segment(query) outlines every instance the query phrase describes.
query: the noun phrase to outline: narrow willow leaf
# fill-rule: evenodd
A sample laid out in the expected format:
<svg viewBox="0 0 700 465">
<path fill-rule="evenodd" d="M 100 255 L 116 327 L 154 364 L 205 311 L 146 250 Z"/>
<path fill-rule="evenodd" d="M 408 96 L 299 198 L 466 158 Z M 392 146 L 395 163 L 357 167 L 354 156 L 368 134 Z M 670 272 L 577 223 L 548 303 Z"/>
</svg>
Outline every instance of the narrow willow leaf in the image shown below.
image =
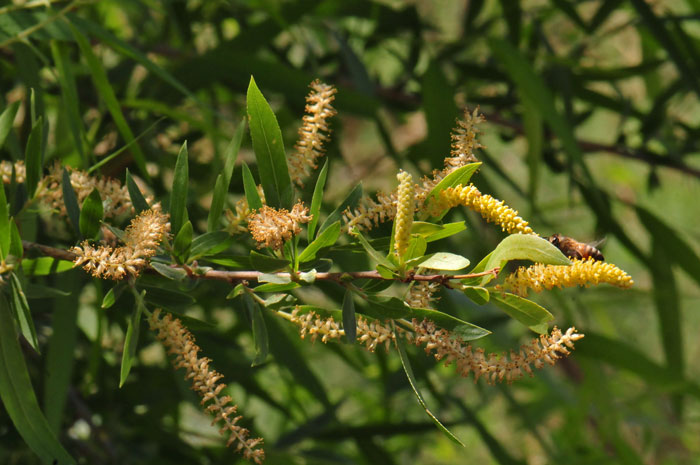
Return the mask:
<svg viewBox="0 0 700 465">
<path fill-rule="evenodd" d="M 429 199 L 437 196 L 444 190 L 451 187 L 455 187 L 459 185 L 467 186 L 473 174 L 479 169 L 482 164 L 481 162 L 476 162 L 465 165 L 451 172 L 436 185 L 430 192 L 426 198 L 426 204 Z"/>
<path fill-rule="evenodd" d="M 339 221 L 323 231 L 315 240 L 308 245 L 298 257 L 298 261 L 301 263 L 308 262 L 315 259 L 318 253 L 321 249 L 329 247 L 335 244 L 340 234 L 341 225 Z"/>
<path fill-rule="evenodd" d="M 330 160 L 326 159 L 317 179 L 312 198 L 310 213 L 312 219 L 308 226 L 308 237 L 310 241 L 315 237 L 316 227 L 318 223 L 325 185 L 327 177 L 329 161 Z"/>
<path fill-rule="evenodd" d="M 428 407 L 423 397 L 418 388 L 416 379 L 409 361 L 401 334 L 396 331 L 396 328 L 394 331 L 396 345 L 399 353 L 400 359 L 410 385 L 416 397 L 426 413 L 431 419 L 442 433 L 451 440 L 462 447 L 466 446 L 456 436 L 445 427 L 431 411 Z"/>
<path fill-rule="evenodd" d="M 259 172 L 267 204 L 276 208 L 291 208 L 293 200 L 293 191 L 288 169 L 281 131 L 278 124 L 277 119 L 269 105 L 256 85 L 255 80 L 251 77 L 247 93 L 247 109 L 250 131 Z"/>
<path fill-rule="evenodd" d="M 528 260 L 537 263 L 556 265 L 571 265 L 570 260 L 556 247 L 545 239 L 534 235 L 518 234 L 512 234 L 503 239 L 487 258 L 483 266 L 481 263 L 476 267 L 480 270 L 472 272 L 479 272 L 488 270 L 498 267 L 502 268 L 509 260 Z M 493 274 L 482 277 L 481 284 L 482 286 L 494 278 Z"/>
<path fill-rule="evenodd" d="M 473 301 L 475 303 L 479 305 L 483 305 L 489 302 L 490 298 L 490 294 L 487 288 L 476 286 L 465 286 L 462 290 L 466 297 Z"/>
<path fill-rule="evenodd" d="M 12 305 L 15 311 L 16 317 L 22 334 L 36 352 L 39 353 L 39 345 L 35 327 L 28 302 L 20 281 L 14 271 L 10 275 L 12 301 Z"/>
<path fill-rule="evenodd" d="M 258 282 L 263 283 L 286 284 L 291 283 L 291 276 L 274 274 L 263 273 L 258 276 Z"/>
<path fill-rule="evenodd" d="M 6 411 L 19 434 L 32 451 L 46 464 L 59 463 L 63 465 L 75 465 L 75 461 L 65 450 L 56 437 L 39 407 L 18 340 L 10 306 L 6 299 L 4 294 L 0 293 L 0 398 Z"/>
<path fill-rule="evenodd" d="M 263 204 L 257 189 L 257 186 L 255 182 L 251 172 L 246 163 L 243 163 L 242 168 L 242 176 L 245 194 L 248 205 L 250 210 L 254 211 L 262 208 Z"/>
<path fill-rule="evenodd" d="M 150 266 L 154 269 L 161 275 L 171 280 L 179 281 L 183 281 L 187 276 L 187 272 L 181 268 L 174 268 L 166 264 L 158 262 L 151 262 Z"/>
<path fill-rule="evenodd" d="M 403 258 L 407 261 L 407 266 L 410 268 L 414 268 L 409 264 L 412 260 L 420 258 L 424 256 L 427 249 L 427 242 L 423 236 L 416 235 L 411 237 L 408 247 Z"/>
<path fill-rule="evenodd" d="M 22 239 L 16 222 L 11 220 L 10 223 L 10 237 L 11 235 L 9 254 L 17 259 L 21 259 L 24 255 L 24 251 Z"/>
<path fill-rule="evenodd" d="M 187 142 L 184 142 L 179 152 L 175 167 L 170 204 L 171 226 L 172 234 L 176 235 L 188 219 L 186 207 L 187 203 L 189 179 L 188 156 Z"/>
<path fill-rule="evenodd" d="M 350 289 L 346 289 L 343 300 L 342 309 L 342 314 L 343 328 L 345 332 L 346 341 L 351 344 L 354 344 L 356 337 L 356 333 L 357 327 L 355 313 L 355 308 L 352 291 Z"/>
<path fill-rule="evenodd" d="M 144 302 L 157 307 L 161 307 L 169 309 L 176 308 L 186 308 L 195 303 L 195 299 L 190 295 L 176 290 L 172 288 L 163 286 L 159 283 L 158 287 L 141 285 L 141 289 L 146 291 Z"/>
<path fill-rule="evenodd" d="M 252 367 L 257 366 L 263 363 L 267 357 L 269 348 L 267 329 L 262 315 L 262 311 L 259 304 L 253 300 L 249 294 L 244 294 L 243 300 L 249 315 L 250 320 L 252 324 L 252 330 L 255 348 L 255 357 L 251 365 Z"/>
<path fill-rule="evenodd" d="M 205 256 L 214 255 L 219 253 L 231 246 L 233 239 L 227 231 L 215 231 L 206 233 L 195 238 L 192 241 L 190 252 L 191 258 L 194 259 Z"/>
<path fill-rule="evenodd" d="M 368 254 L 370 256 L 380 265 L 384 267 L 389 270 L 396 270 L 396 266 L 391 262 L 381 253 L 374 249 L 364 236 L 355 228 L 351 233 L 357 238 L 362 246 Z"/>
<path fill-rule="evenodd" d="M 70 49 L 68 43 L 56 40 L 51 40 L 50 44 L 53 59 L 56 65 L 56 71 L 61 89 L 62 96 L 67 118 L 67 122 L 73 138 L 75 147 L 83 162 L 83 166 L 87 166 L 88 162 L 84 144 L 84 129 L 82 123 L 83 119 L 80 113 L 78 94 L 75 78 L 70 60 Z"/>
<path fill-rule="evenodd" d="M 51 257 L 40 257 L 33 259 L 22 259 L 22 269 L 25 275 L 30 276 L 44 276 L 64 272 L 73 268 L 73 263 L 68 261 L 58 259 Z"/>
<path fill-rule="evenodd" d="M 127 330 L 124 343 L 121 365 L 119 388 L 123 386 L 127 378 L 136 357 L 141 320 L 142 313 L 145 307 L 144 302 L 145 290 L 140 293 L 135 295 L 136 305 L 128 324 Z"/>
<path fill-rule="evenodd" d="M 179 259 L 181 263 L 185 263 L 188 259 L 192 243 L 193 229 L 191 222 L 187 221 L 182 227 L 176 236 L 173 245 L 173 249 L 175 256 Z"/>
<path fill-rule="evenodd" d="M 117 292 L 114 290 L 121 284 L 117 284 L 108 291 L 103 298 L 100 308 L 105 309 L 111 308 L 116 302 L 117 298 Z"/>
<path fill-rule="evenodd" d="M 277 271 L 285 268 L 289 266 L 290 262 L 289 260 L 281 259 L 262 254 L 254 250 L 251 250 L 250 255 L 250 261 L 253 267 L 256 271 L 269 272 Z"/>
<path fill-rule="evenodd" d="M 64 202 L 66 209 L 68 218 L 75 232 L 82 238 L 84 237 L 81 232 L 80 227 L 80 217 L 81 215 L 79 206 L 77 196 L 71 182 L 70 175 L 67 169 L 64 167 L 62 175 L 62 190 Z"/>
<path fill-rule="evenodd" d="M 299 288 L 301 286 L 298 282 L 276 283 L 271 283 L 269 282 L 264 284 L 257 286 L 252 290 L 257 293 L 273 293 L 284 292 Z"/>
<path fill-rule="evenodd" d="M 0 259 L 5 260 L 10 253 L 11 235 L 11 221 L 9 215 L 9 210 L 4 187 L 4 183 L 0 188 Z"/>
<path fill-rule="evenodd" d="M 33 198 L 39 181 L 42 176 L 42 170 L 43 162 L 42 157 L 43 147 L 43 118 L 39 117 L 33 126 L 28 139 L 25 152 L 25 157 L 26 177 L 25 184 L 29 198 Z"/>
<path fill-rule="evenodd" d="M 360 181 L 353 189 L 333 212 L 328 216 L 319 229 L 319 233 L 337 221 L 342 220 L 342 215 L 345 210 L 349 208 L 352 210 L 362 197 L 363 191 L 362 183 Z"/>
<path fill-rule="evenodd" d="M 461 222 L 450 223 L 442 225 L 442 230 L 436 232 L 426 237 L 426 242 L 432 242 L 455 235 L 465 230 L 466 226 L 464 221 L 459 221 Z"/>
<path fill-rule="evenodd" d="M 0 116 L 0 148 L 2 148 L 11 130 L 18 110 L 20 105 L 21 101 L 18 100 L 5 108 Z"/>
<path fill-rule="evenodd" d="M 99 95 L 104 102 L 115 123 L 120 133 L 126 142 L 130 143 L 134 140 L 134 136 L 122 112 L 120 103 L 110 83 L 106 72 L 85 36 L 69 22 L 68 24 L 71 29 L 82 55 L 86 60 L 91 76 Z M 138 168 L 140 173 L 145 179 L 150 179 L 146 167 L 145 157 L 139 145 L 135 143 L 131 149 L 131 153 Z"/>
<path fill-rule="evenodd" d="M 102 200 L 98 189 L 94 188 L 93 190 L 84 201 L 81 209 L 79 223 L 80 232 L 83 237 L 89 239 L 94 239 L 99 235 L 101 222 L 103 218 L 104 213 Z"/>
<path fill-rule="evenodd" d="M 454 254 L 446 252 L 438 252 L 425 256 L 421 257 L 408 263 L 409 266 L 414 267 L 419 266 L 423 268 L 438 270 L 453 271 L 461 270 L 469 266 L 470 262 L 467 258 Z"/>
<path fill-rule="evenodd" d="M 127 167 L 125 181 L 130 198 L 133 206 L 137 215 L 146 210 L 150 209 L 149 205 L 138 187 Z"/>
<path fill-rule="evenodd" d="M 224 159 L 225 157 L 224 171 L 220 174 L 217 177 L 214 189 L 212 201 L 207 222 L 208 226 L 207 230 L 211 232 L 216 230 L 219 224 L 233 172 L 245 130 L 245 121 L 241 121 L 236 131 L 225 152 Z"/>
<path fill-rule="evenodd" d="M 75 273 L 61 275 L 57 280 L 57 286 L 68 291 L 59 296 L 54 296 L 52 314 L 52 330 L 46 353 L 44 395 L 44 407 L 47 419 L 54 433 L 59 433 L 71 382 L 78 331 L 77 317 L 79 305 L 78 299 L 83 282 Z M 28 289 L 29 296 L 36 295 L 33 289 Z"/>
<path fill-rule="evenodd" d="M 540 305 L 534 302 L 511 293 L 493 293 L 490 297 L 490 301 L 500 308 L 511 317 L 533 330 L 541 334 L 546 332 L 546 323 L 554 319 L 553 315 Z M 542 325 L 545 325 L 543 329 Z"/>
</svg>

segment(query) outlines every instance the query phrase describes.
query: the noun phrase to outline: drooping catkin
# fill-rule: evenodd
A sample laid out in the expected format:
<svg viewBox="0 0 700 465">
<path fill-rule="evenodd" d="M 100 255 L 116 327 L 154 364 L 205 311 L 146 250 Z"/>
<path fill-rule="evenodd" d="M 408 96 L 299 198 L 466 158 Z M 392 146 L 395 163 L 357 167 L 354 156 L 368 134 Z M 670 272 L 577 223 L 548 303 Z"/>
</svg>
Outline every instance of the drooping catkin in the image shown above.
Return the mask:
<svg viewBox="0 0 700 465">
<path fill-rule="evenodd" d="M 221 391 L 226 388 L 226 384 L 220 381 L 224 376 L 209 367 L 211 359 L 199 356 L 199 349 L 193 336 L 178 318 L 174 318 L 169 314 L 165 314 L 161 319 L 161 311 L 157 308 L 149 318 L 150 328 L 157 333 L 157 338 L 163 343 L 169 354 L 176 355 L 172 362 L 175 369 L 185 368 L 186 372 L 185 379 L 191 380 L 193 389 L 201 398 L 201 406 L 206 405 L 205 410 L 214 417 L 212 424 L 222 424 L 218 434 L 225 435 L 228 431 L 227 447 L 235 444 L 235 448 L 247 459 L 259 464 L 263 462 L 265 454 L 263 449 L 258 448 L 263 442 L 262 438 L 250 439 L 248 430 L 237 424 L 243 416 L 234 416 L 237 410 L 237 406 L 232 404 L 232 398 L 227 395 L 221 395 Z"/>
</svg>

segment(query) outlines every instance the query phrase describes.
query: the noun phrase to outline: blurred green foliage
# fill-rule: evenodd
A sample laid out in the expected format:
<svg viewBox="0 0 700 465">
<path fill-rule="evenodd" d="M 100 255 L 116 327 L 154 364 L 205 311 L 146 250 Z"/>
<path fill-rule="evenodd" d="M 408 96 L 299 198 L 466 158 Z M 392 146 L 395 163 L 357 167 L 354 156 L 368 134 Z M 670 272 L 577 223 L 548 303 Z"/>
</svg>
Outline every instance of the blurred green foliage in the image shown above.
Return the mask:
<svg viewBox="0 0 700 465">
<path fill-rule="evenodd" d="M 227 147 L 246 112 L 245 94 L 251 74 L 275 111 L 287 148 L 294 143 L 309 83 L 317 77 L 338 87 L 323 212 L 329 213 L 361 179 L 367 192 L 392 189 L 398 167 L 420 174 L 441 167 L 450 147 L 450 132 L 463 107 L 479 105 L 486 118 L 479 157 L 484 163 L 474 182 L 485 192 L 507 200 L 543 235 L 557 232 L 588 241 L 605 237 L 604 256 L 630 273 L 638 284 L 629 292 L 611 288 L 559 291 L 534 298 L 551 310 L 560 326 L 575 324 L 586 336 L 572 357 L 530 379 L 498 387 L 472 383 L 413 349 L 408 351 L 416 379 L 433 411 L 467 446 L 463 449 L 438 432 L 414 399 L 396 353 L 370 353 L 339 344 L 311 344 L 298 338 L 292 327 L 266 317 L 271 357 L 259 366 L 243 304 L 222 300 L 229 286 L 210 282 L 188 287 L 148 288 L 146 304 L 166 306 L 197 318 L 187 322 L 204 352 L 224 375 L 252 433 L 265 437 L 267 463 L 576 464 L 695 464 L 700 453 L 700 369 L 697 364 L 700 293 L 699 225 L 700 63 L 700 4 L 696 1 L 441 1 L 101 1 L 18 1 L 0 6 L 0 92 L 3 110 L 20 101 L 14 131 L 0 131 L 4 159 L 38 157 L 85 169 L 104 159 L 97 172 L 125 180 L 125 167 L 145 181 L 162 204 L 188 209 L 177 225 L 190 223 L 198 235 L 209 230 L 207 213 L 218 174 L 226 173 Z M 239 458 L 224 447 L 183 380 L 162 359 L 151 335 L 142 330 L 137 360 L 120 390 L 120 353 L 137 296 L 125 293 L 108 309 L 99 308 L 106 294 L 122 292 L 77 270 L 37 278 L 41 286 L 27 292 L 41 355 L 24 346 L 28 372 L 51 430 L 82 464 L 230 464 Z M 490 306 L 477 307 L 458 294 L 444 292 L 439 303 L 447 311 L 495 332 L 482 345 L 495 352 L 515 347 L 530 335 Z M 456 211 L 445 220 L 467 220 L 468 231 L 449 239 L 449 249 L 469 257 L 484 257 L 504 236 L 469 213 Z M 37 461 L 0 406 L 0 463 L 25 464 Z M 18 218 L 23 239 L 66 248 L 66 234 L 41 228 L 28 216 Z M 180 147 L 189 152 L 189 183 L 170 199 Z M 308 299 L 342 307 L 343 289 L 321 282 Z M 229 172 L 231 201 L 244 196 L 241 163 Z M 244 136 L 240 156 L 259 180 L 249 136 Z M 363 267 L 358 254 L 334 256 L 336 263 Z M 38 178 L 27 172 L 30 194 Z"/>
</svg>

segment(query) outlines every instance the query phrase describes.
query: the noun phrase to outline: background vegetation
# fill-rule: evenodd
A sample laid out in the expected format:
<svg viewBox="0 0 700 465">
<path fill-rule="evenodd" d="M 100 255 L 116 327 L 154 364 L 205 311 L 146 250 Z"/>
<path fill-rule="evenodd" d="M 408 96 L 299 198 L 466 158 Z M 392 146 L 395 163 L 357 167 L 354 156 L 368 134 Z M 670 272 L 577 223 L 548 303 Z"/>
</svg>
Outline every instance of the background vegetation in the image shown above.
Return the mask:
<svg viewBox="0 0 700 465">
<path fill-rule="evenodd" d="M 700 3 L 696 1 L 435 1 L 431 2 L 309 1 L 28 1 L 0 5 L 0 88 L 3 108 L 20 101 L 16 122 L 2 149 L 3 159 L 23 159 L 33 120 L 43 116 L 45 159 L 84 168 L 130 144 L 98 171 L 123 180 L 125 168 L 145 179 L 157 198 L 167 202 L 179 147 L 187 140 L 190 154 L 189 214 L 197 233 L 205 232 L 212 187 L 224 164 L 223 152 L 245 114 L 245 93 L 251 74 L 275 110 L 288 148 L 294 144 L 309 83 L 317 77 L 338 87 L 324 212 L 330 212 L 361 179 L 366 192 L 392 189 L 399 166 L 416 174 L 438 169 L 449 152 L 450 132 L 463 107 L 479 105 L 488 120 L 482 127 L 481 173 L 474 180 L 481 190 L 508 201 L 542 234 L 558 232 L 586 241 L 606 237 L 605 256 L 635 277 L 636 287 L 624 292 L 616 288 L 572 289 L 534 297 L 554 313 L 560 326 L 575 324 L 586 336 L 564 363 L 510 386 L 475 385 L 414 349 L 409 356 L 432 410 L 468 445 L 461 449 L 439 433 L 415 401 L 395 353 L 370 353 L 351 346 L 303 342 L 290 325 L 269 323 L 272 356 L 265 365 L 250 368 L 254 355 L 250 326 L 241 309 L 222 298 L 229 290 L 221 283 L 149 293 L 153 305 L 166 305 L 210 324 L 190 327 L 203 350 L 223 373 L 254 434 L 265 437 L 268 463 L 332 463 L 667 464 L 696 463 L 700 452 L 700 394 L 699 291 L 698 225 L 700 117 Z M 25 351 L 33 383 L 48 419 L 69 451 L 91 464 L 233 464 L 239 457 L 224 447 L 183 380 L 160 357 L 152 335 L 142 332 L 139 359 L 125 385 L 119 389 L 121 349 L 134 298 L 126 294 L 108 311 L 98 308 L 110 285 L 77 270 L 51 275 L 28 295 L 43 355 Z M 494 331 L 482 344 L 490 351 L 516 347 L 531 335 L 493 308 L 472 306 L 455 294 L 442 293 L 440 307 Z M 502 239 L 500 231 L 461 210 L 452 219 L 469 221 L 468 231 L 450 239 L 449 249 L 478 260 Z M 36 461 L 0 406 L 0 463 L 24 464 Z M 43 244 L 67 247 L 60 231 L 49 230 L 28 214 L 21 235 Z M 342 292 L 321 284 L 307 299 L 341 304 Z M 233 173 L 229 208 L 243 193 L 240 164 Z M 246 134 L 240 154 L 257 175 L 250 140 Z M 361 266 L 359 253 L 334 256 L 337 264 Z M 73 292 L 59 295 L 46 288 Z"/>
</svg>

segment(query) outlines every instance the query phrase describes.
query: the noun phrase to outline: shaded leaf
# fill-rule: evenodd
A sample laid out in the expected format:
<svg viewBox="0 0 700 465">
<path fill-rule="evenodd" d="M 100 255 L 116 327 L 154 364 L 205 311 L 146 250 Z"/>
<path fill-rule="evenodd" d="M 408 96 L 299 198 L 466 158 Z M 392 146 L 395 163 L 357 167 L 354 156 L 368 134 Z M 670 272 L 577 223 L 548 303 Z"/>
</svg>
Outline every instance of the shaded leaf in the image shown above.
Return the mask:
<svg viewBox="0 0 700 465">
<path fill-rule="evenodd" d="M 25 183 L 29 197 L 33 198 L 39 181 L 42 177 L 43 155 L 43 118 L 39 117 L 33 126 L 28 139 L 25 152 L 25 164 L 26 174 Z"/>
<path fill-rule="evenodd" d="M 128 169 L 127 168 L 126 173 L 125 182 L 128 190 L 131 201 L 137 215 L 146 210 L 150 208 L 146 200 L 137 185 L 133 178 Z"/>
<path fill-rule="evenodd" d="M 267 357 L 269 349 L 267 329 L 263 318 L 261 309 L 259 304 L 252 299 L 250 295 L 244 293 L 243 300 L 249 315 L 250 320 L 252 324 L 252 330 L 256 354 L 251 366 L 256 366 L 262 364 Z"/>
<path fill-rule="evenodd" d="M 139 294 L 135 294 L 136 305 L 129 320 L 125 337 L 121 364 L 119 388 L 124 385 L 136 356 L 140 327 L 142 313 L 145 308 L 143 301 L 146 291 L 143 291 Z"/>
<path fill-rule="evenodd" d="M 251 172 L 246 163 L 244 162 L 242 166 L 242 175 L 245 194 L 249 209 L 255 211 L 263 207 L 263 203 L 258 192 L 257 187 Z"/>
<path fill-rule="evenodd" d="M 184 142 L 180 149 L 177 159 L 175 167 L 170 204 L 170 221 L 172 234 L 177 235 L 184 224 L 188 221 L 188 217 L 186 207 L 187 203 L 189 179 L 188 156 L 187 142 Z"/>
<path fill-rule="evenodd" d="M 346 341 L 351 344 L 354 344 L 356 337 L 356 333 L 357 327 L 355 313 L 355 308 L 352 291 L 350 289 L 346 289 L 343 300 L 342 309 L 342 318 Z"/>
<path fill-rule="evenodd" d="M 312 242 L 306 247 L 298 257 L 298 261 L 301 263 L 308 262 L 315 259 L 318 252 L 322 249 L 332 246 L 337 240 L 340 234 L 341 225 L 339 221 L 327 228 Z"/>
<path fill-rule="evenodd" d="M 104 213 L 102 201 L 98 188 L 94 188 L 90 194 L 85 199 L 82 206 L 80 214 L 79 223 L 80 232 L 83 237 L 87 239 L 94 239 L 98 236 Z"/>
<path fill-rule="evenodd" d="M 39 353 L 39 344 L 33 319 L 29 305 L 21 283 L 16 274 L 13 271 L 10 276 L 12 300 L 12 306 L 15 312 L 15 316 L 19 325 L 22 334 L 36 352 Z"/>
<path fill-rule="evenodd" d="M 62 184 L 61 182 L 64 203 L 67 213 L 68 218 L 74 230 L 81 238 L 84 237 L 81 232 L 80 225 L 80 220 L 81 214 L 77 196 L 71 182 L 70 175 L 67 169 L 64 167 L 62 174 Z"/>
<path fill-rule="evenodd" d="M 224 156 L 225 163 L 223 172 L 217 176 L 207 222 L 207 231 L 212 232 L 218 228 L 220 218 L 222 214 L 228 192 L 231 179 L 245 130 L 245 121 L 241 121 L 232 139 L 226 149 Z"/>
<path fill-rule="evenodd" d="M 307 228 L 309 241 L 313 240 L 315 237 L 316 227 L 318 223 L 323 196 L 324 189 L 327 177 L 329 161 L 327 157 L 323 166 L 319 173 L 314 190 L 310 210 L 310 214 L 312 218 Z"/>
<path fill-rule="evenodd" d="M 546 332 L 546 323 L 554 319 L 553 315 L 540 305 L 534 302 L 511 293 L 500 293 L 496 292 L 491 294 L 490 301 L 501 309 L 510 316 L 534 331 L 542 334 Z"/>
</svg>

